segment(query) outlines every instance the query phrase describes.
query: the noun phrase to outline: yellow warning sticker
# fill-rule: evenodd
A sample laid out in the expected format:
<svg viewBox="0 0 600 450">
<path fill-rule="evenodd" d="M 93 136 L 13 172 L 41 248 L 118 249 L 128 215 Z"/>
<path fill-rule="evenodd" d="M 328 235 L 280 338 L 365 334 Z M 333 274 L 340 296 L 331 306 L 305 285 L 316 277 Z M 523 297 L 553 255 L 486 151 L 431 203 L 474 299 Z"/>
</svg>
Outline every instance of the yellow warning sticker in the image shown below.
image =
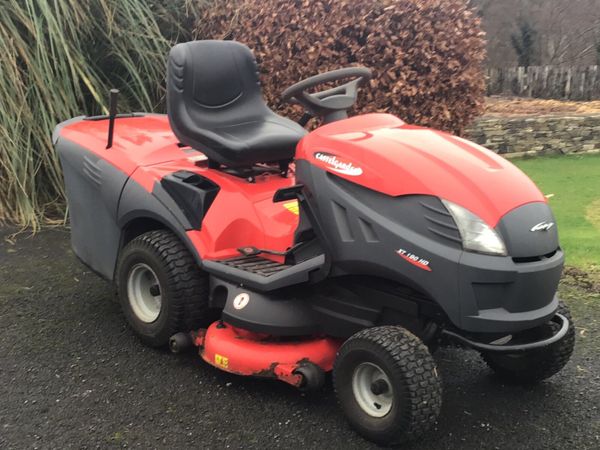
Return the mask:
<svg viewBox="0 0 600 450">
<path fill-rule="evenodd" d="M 288 202 L 283 204 L 283 206 L 291 212 L 296 215 L 299 215 L 299 205 L 297 200 L 293 200 L 295 201 Z"/>
<path fill-rule="evenodd" d="M 215 354 L 215 364 L 223 368 L 228 368 L 228 358 L 218 354 Z"/>
</svg>

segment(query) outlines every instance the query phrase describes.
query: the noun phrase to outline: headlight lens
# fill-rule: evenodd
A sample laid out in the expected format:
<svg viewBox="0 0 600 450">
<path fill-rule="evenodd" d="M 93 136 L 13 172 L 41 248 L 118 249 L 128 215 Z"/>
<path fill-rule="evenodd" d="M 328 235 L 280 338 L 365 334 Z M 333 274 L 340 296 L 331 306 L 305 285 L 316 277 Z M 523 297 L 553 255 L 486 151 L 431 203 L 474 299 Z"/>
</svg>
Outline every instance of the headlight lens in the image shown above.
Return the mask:
<svg viewBox="0 0 600 450">
<path fill-rule="evenodd" d="M 456 204 L 445 200 L 441 200 L 451 214 L 459 229 L 463 244 L 463 248 L 470 251 L 494 255 L 507 256 L 506 246 L 499 234 L 481 219 L 466 209 Z"/>
</svg>

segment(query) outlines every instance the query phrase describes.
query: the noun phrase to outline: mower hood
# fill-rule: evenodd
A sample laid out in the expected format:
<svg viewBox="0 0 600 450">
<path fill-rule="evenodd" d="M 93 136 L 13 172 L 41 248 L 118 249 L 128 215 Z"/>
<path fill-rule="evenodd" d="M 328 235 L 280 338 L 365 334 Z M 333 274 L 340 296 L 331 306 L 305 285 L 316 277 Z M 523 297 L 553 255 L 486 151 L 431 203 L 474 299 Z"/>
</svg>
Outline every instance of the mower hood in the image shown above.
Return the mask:
<svg viewBox="0 0 600 450">
<path fill-rule="evenodd" d="M 515 166 L 491 151 L 464 139 L 440 131 L 409 125 L 389 114 L 368 114 L 339 121 L 320 127 L 302 139 L 298 146 L 297 157 L 324 169 L 333 174 L 368 188 L 394 197 L 418 194 L 435 196 L 463 206 L 494 227 L 506 213 L 525 204 L 533 202 L 546 202 L 545 197 L 528 177 Z"/>
</svg>

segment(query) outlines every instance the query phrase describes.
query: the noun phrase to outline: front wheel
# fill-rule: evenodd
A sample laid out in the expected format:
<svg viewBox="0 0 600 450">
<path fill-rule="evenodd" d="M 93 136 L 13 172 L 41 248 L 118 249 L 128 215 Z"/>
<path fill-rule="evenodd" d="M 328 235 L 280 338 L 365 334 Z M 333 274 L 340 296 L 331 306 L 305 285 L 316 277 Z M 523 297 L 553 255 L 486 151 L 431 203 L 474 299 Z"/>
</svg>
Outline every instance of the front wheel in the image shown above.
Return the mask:
<svg viewBox="0 0 600 450">
<path fill-rule="evenodd" d="M 569 328 L 566 335 L 560 340 L 546 347 L 516 354 L 506 354 L 490 352 L 482 352 L 482 357 L 489 367 L 500 377 L 509 382 L 517 384 L 534 384 L 555 375 L 567 364 L 573 352 L 575 340 L 575 331 L 569 308 L 561 300 L 557 312 L 569 319 Z M 528 337 L 533 340 L 547 338 L 555 332 L 558 325 L 551 321 L 542 326 L 528 332 Z"/>
<path fill-rule="evenodd" d="M 442 387 L 435 363 L 426 346 L 415 336 L 403 328 L 394 326 L 383 326 L 363 330 L 355 334 L 343 344 L 336 359 L 333 373 L 335 390 L 340 404 L 351 425 L 365 438 L 383 445 L 395 444 L 414 439 L 426 432 L 436 421 L 440 411 L 442 399 Z"/>
</svg>

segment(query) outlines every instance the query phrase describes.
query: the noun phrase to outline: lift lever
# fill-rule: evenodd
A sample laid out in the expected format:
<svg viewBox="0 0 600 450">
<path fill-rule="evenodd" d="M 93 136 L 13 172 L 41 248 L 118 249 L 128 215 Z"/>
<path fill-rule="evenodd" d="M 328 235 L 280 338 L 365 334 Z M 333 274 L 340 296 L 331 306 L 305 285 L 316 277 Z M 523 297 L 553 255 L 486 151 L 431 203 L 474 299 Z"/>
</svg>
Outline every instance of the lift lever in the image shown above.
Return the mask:
<svg viewBox="0 0 600 450">
<path fill-rule="evenodd" d="M 109 117 L 108 137 L 106 149 L 110 149 L 113 144 L 113 139 L 115 119 L 117 114 L 117 103 L 119 91 L 118 89 L 111 89 L 110 92 Z"/>
</svg>

